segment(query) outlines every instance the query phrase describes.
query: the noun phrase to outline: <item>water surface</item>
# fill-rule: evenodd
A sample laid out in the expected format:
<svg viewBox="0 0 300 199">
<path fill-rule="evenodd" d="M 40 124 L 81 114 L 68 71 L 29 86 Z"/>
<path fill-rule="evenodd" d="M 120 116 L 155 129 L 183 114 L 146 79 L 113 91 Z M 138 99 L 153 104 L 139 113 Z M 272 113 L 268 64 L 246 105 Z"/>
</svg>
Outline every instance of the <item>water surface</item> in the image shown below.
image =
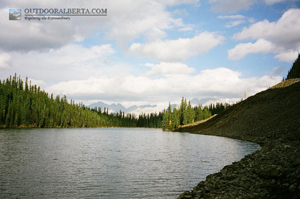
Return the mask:
<svg viewBox="0 0 300 199">
<path fill-rule="evenodd" d="M 84 128 L 80 129 L 20 129 L 0 130 L 0 198 L 126 198 L 177 198 L 184 190 L 190 190 L 209 174 L 217 172 L 226 165 L 239 160 L 246 155 L 260 148 L 257 144 L 221 137 L 169 132 L 164 132 L 160 129 L 120 128 Z"/>
</svg>

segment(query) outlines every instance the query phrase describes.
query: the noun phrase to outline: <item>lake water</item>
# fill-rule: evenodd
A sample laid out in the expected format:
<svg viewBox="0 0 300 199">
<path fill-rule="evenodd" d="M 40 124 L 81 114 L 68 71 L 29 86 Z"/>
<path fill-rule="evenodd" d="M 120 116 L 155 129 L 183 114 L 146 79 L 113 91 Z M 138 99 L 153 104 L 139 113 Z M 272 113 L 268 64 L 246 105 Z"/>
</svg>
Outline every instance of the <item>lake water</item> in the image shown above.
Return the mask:
<svg viewBox="0 0 300 199">
<path fill-rule="evenodd" d="M 253 143 L 213 136 L 198 135 L 185 133 L 164 132 L 160 129 L 126 128 L 83 128 L 79 129 L 20 129 L 0 130 L 0 198 L 113 198 L 177 198 L 184 190 L 190 190 L 208 175 L 217 172 L 226 165 L 239 160 L 248 154 L 260 149 L 259 145 Z"/>
</svg>

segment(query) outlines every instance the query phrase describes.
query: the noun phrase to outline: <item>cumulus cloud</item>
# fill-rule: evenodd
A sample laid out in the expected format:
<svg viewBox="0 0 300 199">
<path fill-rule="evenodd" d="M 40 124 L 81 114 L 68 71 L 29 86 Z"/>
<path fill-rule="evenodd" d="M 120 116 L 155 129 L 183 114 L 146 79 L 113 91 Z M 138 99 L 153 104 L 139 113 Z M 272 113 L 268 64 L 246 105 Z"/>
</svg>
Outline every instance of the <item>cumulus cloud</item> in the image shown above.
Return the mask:
<svg viewBox="0 0 300 199">
<path fill-rule="evenodd" d="M 296 61 L 294 60 L 298 57 L 298 53 L 299 55 L 300 51 L 299 49 L 299 53 L 296 51 L 291 51 L 293 50 L 286 52 L 279 53 L 274 57 L 281 61 L 286 62 L 291 62 Z"/>
<path fill-rule="evenodd" d="M 193 56 L 198 55 L 204 54 L 210 50 L 214 47 L 221 44 L 225 38 L 215 33 L 204 32 L 192 38 L 180 38 L 176 40 L 167 40 L 163 41 L 161 40 L 144 44 L 136 43 L 132 44 L 129 49 L 129 53 L 136 54 L 142 57 L 150 57 L 156 60 L 167 62 L 181 61 Z"/>
<path fill-rule="evenodd" d="M 240 1 L 232 0 L 209 0 L 209 4 L 211 4 L 212 8 L 213 11 L 223 13 L 235 13 L 240 10 L 245 9 L 247 9 L 258 1 L 254 0 L 238 0 Z"/>
<path fill-rule="evenodd" d="M 16 72 L 24 77 L 25 76 L 35 79 L 41 79 L 48 83 L 51 83 L 64 80 L 87 78 L 92 74 L 94 75 L 98 75 L 115 69 L 112 63 L 110 63 L 109 56 L 113 55 L 115 51 L 110 44 L 98 45 L 86 47 L 76 44 L 70 44 L 61 48 L 52 50 L 39 52 L 40 51 L 31 51 L 26 53 L 16 52 L 12 52 L 9 54 L 0 54 L 0 62 L 9 63 L 10 67 L 6 70 L 13 74 Z M 0 73 L 0 78 L 7 78 L 4 74 Z M 119 72 L 122 69 L 118 69 Z"/>
<path fill-rule="evenodd" d="M 74 17 L 69 21 L 31 21 L 23 20 L 17 23 L 7 20 L 2 20 L 0 32 L 0 45 L 3 50 L 14 51 L 23 51 L 57 49 L 72 42 L 81 41 L 88 36 L 97 32 L 104 35 L 106 39 L 114 40 L 120 45 L 126 47 L 127 43 L 141 36 L 150 41 L 163 38 L 166 36 L 165 30 L 178 29 L 186 30 L 191 29 L 190 25 L 186 26 L 183 22 L 181 18 L 175 18 L 171 13 L 166 10 L 166 6 L 170 6 L 182 4 L 197 4 L 199 0 L 187 0 L 185 1 L 171 0 L 164 2 L 153 0 L 149 1 L 145 0 L 136 1 L 132 0 L 124 0 L 120 1 L 116 0 L 106 1 L 84 1 L 79 0 L 69 1 L 61 1 L 57 0 L 49 1 L 26 1 L 14 0 L 8 1 L 1 1 L 0 18 L 7 19 L 7 15 L 8 9 L 16 6 L 21 9 L 30 8 L 46 8 L 59 6 L 59 8 L 97 8 L 107 8 L 108 12 L 108 17 Z"/>
<path fill-rule="evenodd" d="M 248 28 L 244 28 L 241 32 L 237 33 L 233 36 L 234 39 L 239 40 L 251 39 L 258 40 L 254 43 L 238 44 L 235 48 L 228 51 L 228 56 L 230 59 L 238 59 L 243 58 L 246 54 L 253 53 L 268 53 L 268 52 L 278 54 L 274 57 L 282 61 L 289 61 L 295 59 L 300 49 L 300 19 L 300 9 L 291 9 L 286 11 L 278 21 L 274 22 L 269 22 L 268 20 L 264 20 L 256 23 L 252 25 Z M 232 55 L 241 55 L 235 57 Z M 241 53 L 236 51 L 241 50 Z M 266 46 L 262 45 L 266 43 Z"/>
<path fill-rule="evenodd" d="M 54 59 L 61 64 L 65 65 L 76 66 L 83 66 L 84 61 L 92 61 L 96 59 L 96 60 L 103 59 L 103 58 L 115 53 L 114 49 L 111 46 L 111 44 L 101 45 L 92 46 L 91 48 L 86 48 L 79 45 L 72 44 L 65 46 L 57 50 L 48 52 L 52 54 L 51 58 Z M 46 55 L 48 54 L 43 54 Z"/>
<path fill-rule="evenodd" d="M 47 52 L 38 52 L 34 51 L 26 53 L 15 52 L 10 53 L 12 64 L 12 68 L 6 69 L 11 71 L 11 75 L 16 71 L 23 77 L 29 77 L 33 83 L 36 83 L 49 93 L 56 95 L 66 95 L 69 99 L 73 99 L 77 102 L 83 101 L 100 100 L 110 102 L 134 102 L 155 104 L 181 100 L 182 95 L 190 99 L 195 97 L 242 98 L 244 90 L 250 95 L 267 88 L 281 81 L 281 77 L 242 78 L 240 73 L 226 68 L 219 68 L 206 70 L 196 73 L 194 69 L 185 64 L 176 62 L 174 63 L 162 62 L 158 64 L 146 64 L 148 72 L 143 71 L 144 75 L 130 74 L 129 70 L 130 66 L 124 66 L 120 63 L 102 63 L 102 61 L 115 53 L 114 49 L 109 45 L 97 45 L 90 47 L 83 47 L 79 45 L 72 44 L 59 49 L 55 49 Z M 7 78 L 1 72 L 1 78 Z"/>
<path fill-rule="evenodd" d="M 42 80 L 35 79 L 29 78 L 28 77 L 28 82 L 32 83 L 30 84 L 32 85 L 36 85 L 41 87 L 45 87 L 47 84 Z"/>
<path fill-rule="evenodd" d="M 194 68 L 188 67 L 188 65 L 180 63 L 170 63 L 162 62 L 159 64 L 149 64 L 151 63 L 144 64 L 152 69 L 145 74 L 148 76 L 155 76 L 163 75 L 182 74 L 189 74 L 194 72 L 195 70 Z"/>
<path fill-rule="evenodd" d="M 173 101 L 176 101 L 183 96 L 188 98 L 199 97 L 236 98 L 242 98 L 244 91 L 251 95 L 263 90 L 281 81 L 282 77 L 276 77 L 264 76 L 259 78 L 255 77 L 251 78 L 241 78 L 241 74 L 237 71 L 233 71 L 227 68 L 217 68 L 215 69 L 204 70 L 195 75 L 187 74 L 176 74 L 153 79 L 149 77 L 138 77 L 140 76 L 127 75 L 119 77 L 108 77 L 104 76 L 96 77 L 92 77 L 82 80 L 75 80 L 62 82 L 53 85 L 47 88 L 47 91 L 62 95 L 66 95 L 71 98 L 84 100 L 87 95 L 89 100 L 98 99 L 109 101 L 116 101 L 120 102 L 133 101 L 145 101 L 153 103 Z"/>
<path fill-rule="evenodd" d="M 271 77 L 267 76 L 248 78 L 243 78 L 239 72 L 224 68 L 218 68 L 210 70 L 204 70 L 196 74 L 193 68 L 179 62 L 192 56 L 201 55 L 221 44 L 225 38 L 217 33 L 203 32 L 191 38 L 183 38 L 172 40 L 165 39 L 168 30 L 188 31 L 194 28 L 192 24 L 185 24 L 183 20 L 168 10 L 166 6 L 175 6 L 181 4 L 192 4 L 199 5 L 199 0 L 169 0 L 165 1 L 153 0 L 139 0 L 83 1 L 79 0 L 67 1 L 52 0 L 48 2 L 37 0 L 30 1 L 14 0 L 2 0 L 0 4 L 0 18 L 4 19 L 0 31 L 1 36 L 0 41 L 0 64 L 5 67 L 0 75 L 1 79 L 7 77 L 4 73 L 9 70 L 12 75 L 16 70 L 23 77 L 28 76 L 33 82 L 41 85 L 47 92 L 67 96 L 78 101 L 96 100 L 124 102 L 136 101 L 141 102 L 145 101 L 154 103 L 180 100 L 182 96 L 189 98 L 197 97 L 242 98 L 244 90 L 250 95 L 267 88 L 281 81 L 281 77 Z M 108 17 L 74 17 L 69 21 L 56 21 L 36 22 L 23 20 L 18 22 L 7 20 L 7 12 L 9 8 L 16 7 L 23 9 L 27 7 L 57 7 L 58 4 L 61 8 L 76 7 L 99 7 L 108 9 Z M 106 38 L 126 48 L 128 43 L 138 38 L 146 43 L 135 43 L 130 46 L 129 52 L 142 57 L 148 57 L 159 60 L 159 64 L 146 64 L 148 72 L 125 63 L 118 63 L 109 57 L 116 54 L 114 48 L 108 44 L 96 45 L 87 47 L 90 43 L 86 43 L 86 47 L 75 43 L 88 37 Z M 231 11 L 249 8 L 252 4 L 251 1 L 242 0 L 238 2 L 228 1 L 210 0 L 212 7 L 217 10 L 223 5 Z M 234 15 L 223 18 L 231 20 L 246 20 L 242 16 Z M 283 59 L 287 59 L 290 54 L 277 54 Z M 130 75 L 132 67 L 135 73 Z M 264 39 L 270 42 L 275 45 L 270 39 Z M 9 62 L 11 67 L 7 68 Z"/>
<path fill-rule="evenodd" d="M 136 1 L 132 2 L 124 1 L 118 1 L 118 3 L 111 4 L 110 7 L 112 7 L 110 13 L 111 17 L 110 26 L 109 30 L 108 30 L 105 38 L 115 40 L 123 46 L 129 41 L 142 35 L 148 40 L 152 40 L 164 38 L 166 35 L 165 31 L 173 28 L 184 27 L 183 21 L 179 18 L 173 18 L 171 13 L 165 11 L 165 4 L 154 1 Z"/>
<path fill-rule="evenodd" d="M 174 18 L 173 14 L 167 11 L 166 6 L 174 6 L 184 4 L 191 4 L 198 5 L 199 0 L 186 0 L 182 1 L 178 0 L 169 0 L 165 1 L 153 0 L 142 0 L 138 1 L 130 0 L 124 1 L 114 1 L 109 5 L 110 9 L 109 13 L 112 16 L 108 22 L 109 24 L 108 30 L 105 38 L 115 40 L 124 47 L 127 42 L 132 40 L 140 36 L 144 36 L 148 41 L 151 41 L 164 38 L 166 35 L 166 30 L 174 29 L 187 30 L 191 30 L 191 24 L 184 24 L 181 18 Z"/>
<path fill-rule="evenodd" d="M 244 43 L 236 45 L 233 49 L 228 50 L 228 58 L 232 60 L 238 60 L 243 58 L 248 54 L 259 53 L 263 53 L 276 52 L 276 46 L 267 40 L 261 39 L 254 43 L 248 42 L 250 43 Z"/>
<path fill-rule="evenodd" d="M 8 68 L 9 66 L 9 64 L 11 57 L 8 53 L 0 53 L 0 68 Z"/>
<path fill-rule="evenodd" d="M 299 46 L 300 40 L 300 19 L 299 21 L 300 15 L 300 9 L 290 9 L 284 13 L 280 19 L 276 22 L 269 22 L 268 20 L 264 20 L 256 23 L 252 25 L 248 28 L 244 28 L 240 33 L 235 34 L 233 38 L 237 40 L 250 39 L 248 38 L 255 39 L 267 39 L 278 45 L 283 46 L 287 48 L 294 48 Z"/>
<path fill-rule="evenodd" d="M 66 21 L 62 21 L 58 23 L 51 21 L 40 23 L 42 22 L 31 22 L 22 20 L 22 22 L 18 22 L 6 20 L 1 20 L 0 39 L 0 45 L 2 49 L 10 51 L 16 50 L 17 51 L 26 51 L 35 49 L 52 48 L 57 48 L 66 44 L 72 41 L 76 41 L 76 38 L 78 35 L 72 25 Z M 7 17 L 7 9 L 0 9 L 0 17 L 2 18 Z"/>
</svg>

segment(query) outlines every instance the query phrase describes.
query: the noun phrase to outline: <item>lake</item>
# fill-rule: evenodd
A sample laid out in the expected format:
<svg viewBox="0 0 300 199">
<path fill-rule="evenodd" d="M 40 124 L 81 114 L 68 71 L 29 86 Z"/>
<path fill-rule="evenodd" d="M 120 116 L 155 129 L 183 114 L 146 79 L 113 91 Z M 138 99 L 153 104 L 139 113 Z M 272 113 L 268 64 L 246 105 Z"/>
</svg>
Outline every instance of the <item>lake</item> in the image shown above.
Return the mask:
<svg viewBox="0 0 300 199">
<path fill-rule="evenodd" d="M 127 198 L 177 198 L 183 191 L 190 190 L 208 175 L 217 172 L 226 165 L 239 160 L 248 154 L 260 149 L 259 145 L 249 142 L 214 136 L 198 135 L 186 133 L 165 132 L 160 129 L 128 128 L 82 128 L 78 129 L 16 129 L 0 130 L 0 198 Z"/>
</svg>

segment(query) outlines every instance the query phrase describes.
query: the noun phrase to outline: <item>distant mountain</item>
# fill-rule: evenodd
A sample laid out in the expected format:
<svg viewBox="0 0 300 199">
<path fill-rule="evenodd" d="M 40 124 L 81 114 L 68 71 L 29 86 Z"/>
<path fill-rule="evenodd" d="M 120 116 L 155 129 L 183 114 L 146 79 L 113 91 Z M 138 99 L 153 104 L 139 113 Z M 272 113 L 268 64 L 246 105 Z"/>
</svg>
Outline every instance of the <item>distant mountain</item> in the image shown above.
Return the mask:
<svg viewBox="0 0 300 199">
<path fill-rule="evenodd" d="M 125 113 L 129 113 L 134 112 L 139 109 L 152 108 L 154 108 L 158 105 L 142 105 L 140 106 L 134 105 L 127 108 L 123 106 L 123 105 L 119 103 L 115 104 L 116 103 L 111 104 L 107 104 L 102 102 L 98 102 L 90 105 L 87 107 L 93 108 L 97 107 L 100 108 L 100 106 L 102 111 L 105 109 L 103 108 L 108 108 L 109 112 L 111 112 L 116 113 L 121 111 Z"/>
<path fill-rule="evenodd" d="M 119 112 L 121 110 L 123 112 L 125 112 L 126 108 L 121 104 L 120 103 L 114 104 L 116 103 L 110 104 L 111 105 L 101 102 L 96 102 L 98 103 L 94 103 L 88 106 L 88 107 L 93 108 L 98 107 L 99 109 L 100 107 L 103 112 L 104 108 L 108 108 L 109 110 L 109 112 Z"/>
<path fill-rule="evenodd" d="M 192 106 L 196 106 L 201 105 L 202 107 L 207 106 L 209 106 L 211 104 L 221 103 L 223 102 L 219 99 L 215 98 L 201 98 L 200 100 L 197 98 L 192 98 L 194 99 L 190 100 Z"/>
<path fill-rule="evenodd" d="M 104 111 L 104 108 L 108 108 L 110 114 L 111 112 L 114 113 L 120 112 L 120 110 L 125 113 L 133 113 L 138 115 L 141 113 L 146 113 L 162 112 L 163 110 L 168 108 L 168 104 L 165 105 L 167 106 L 157 105 L 139 105 L 141 106 L 135 105 L 131 106 L 127 108 L 122 105 L 123 104 L 118 103 L 108 104 L 102 102 L 98 102 L 90 105 L 87 107 L 93 108 L 97 107 L 100 108 L 101 106 L 101 110 Z M 220 103 L 225 102 L 219 99 L 215 98 L 205 98 L 197 99 L 199 98 L 195 98 L 191 100 L 190 99 L 191 104 L 194 108 L 194 106 L 202 105 L 202 107 L 211 105 L 212 104 Z M 180 104 L 171 104 L 172 111 L 175 108 L 179 108 Z"/>
</svg>

